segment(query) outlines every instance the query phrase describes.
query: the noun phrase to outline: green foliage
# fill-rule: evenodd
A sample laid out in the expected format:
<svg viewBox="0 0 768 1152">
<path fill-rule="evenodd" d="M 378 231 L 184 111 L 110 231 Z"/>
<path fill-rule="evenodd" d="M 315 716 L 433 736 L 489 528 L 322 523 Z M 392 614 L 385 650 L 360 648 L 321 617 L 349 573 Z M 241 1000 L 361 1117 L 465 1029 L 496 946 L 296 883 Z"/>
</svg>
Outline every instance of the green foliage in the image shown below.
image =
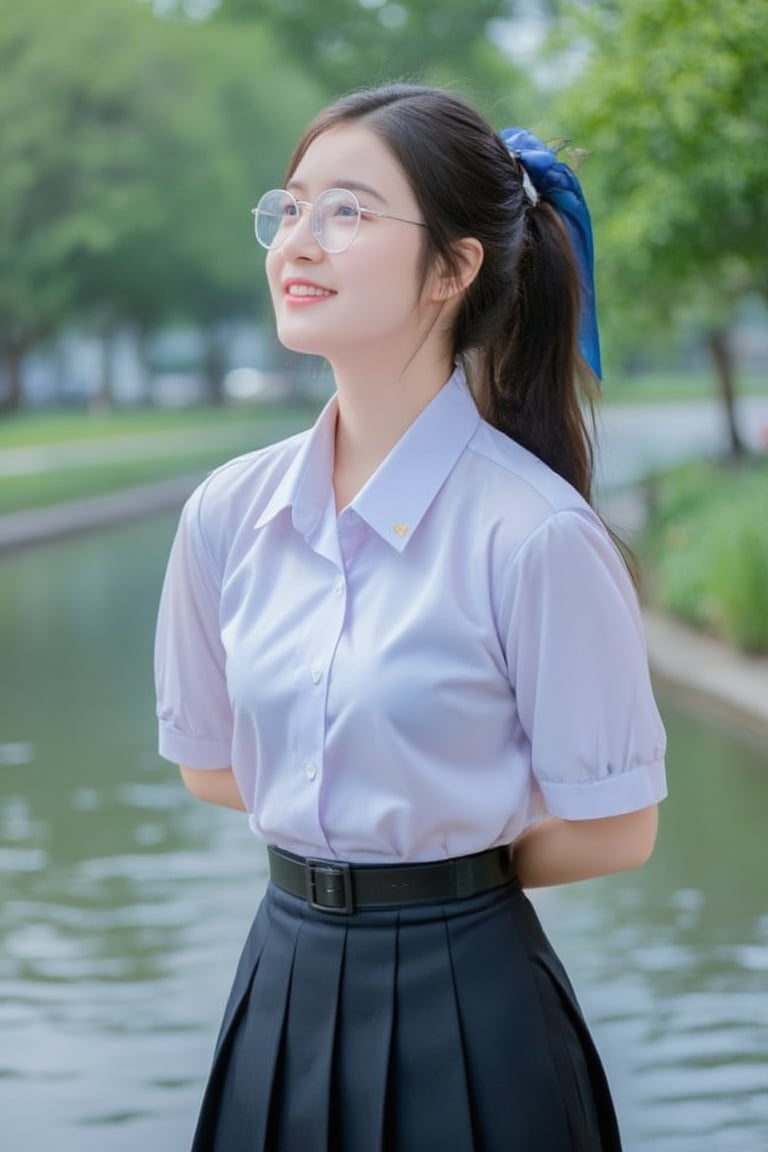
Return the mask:
<svg viewBox="0 0 768 1152">
<path fill-rule="evenodd" d="M 257 6 L 250 0 L 222 0 L 220 14 L 226 21 L 262 23 L 272 29 L 289 56 L 320 81 L 330 96 L 352 88 L 395 80 L 436 80 L 441 77 L 491 99 L 498 93 L 497 80 L 510 88 L 521 88 L 520 78 L 489 37 L 491 21 L 509 17 L 508 0 L 406 0 L 261 0 Z"/>
<path fill-rule="evenodd" d="M 236 29 L 158 18 L 138 0 L 27 0 L 0 8 L 0 336 L 0 349 L 28 347 L 65 320 L 84 315 L 100 325 L 128 317 L 148 328 L 175 314 L 204 320 L 252 308 L 256 287 L 262 279 L 248 210 L 280 169 L 291 141 L 319 99 L 316 89 L 279 56 L 266 28 L 252 28 L 246 36 Z"/>
<path fill-rule="evenodd" d="M 768 534 L 766 530 L 766 509 L 768 505 L 768 480 L 764 480 L 761 494 L 737 509 L 723 509 L 713 525 L 714 538 L 710 574 L 711 595 L 724 630 L 737 644 L 744 648 L 768 650 Z"/>
<path fill-rule="evenodd" d="M 628 0 L 623 4 L 579 7 L 567 34 L 584 36 L 593 46 L 585 70 L 564 95 L 559 107 L 566 130 L 591 153 L 583 173 L 593 212 L 597 242 L 599 292 L 616 320 L 612 335 L 617 344 L 637 343 L 639 334 L 655 339 L 671 320 L 691 313 L 713 326 L 729 322 L 735 303 L 751 291 L 768 295 L 768 167 L 765 162 L 768 139 L 768 26 L 764 0 L 676 0 Z"/>
<path fill-rule="evenodd" d="M 652 515 L 642 552 L 650 567 L 651 595 L 660 605 L 696 625 L 720 634 L 744 649 L 768 650 L 768 533 L 765 528 L 768 505 L 768 463 L 763 461 L 750 467 L 733 468 L 708 464 L 687 465 L 652 480 Z"/>
</svg>

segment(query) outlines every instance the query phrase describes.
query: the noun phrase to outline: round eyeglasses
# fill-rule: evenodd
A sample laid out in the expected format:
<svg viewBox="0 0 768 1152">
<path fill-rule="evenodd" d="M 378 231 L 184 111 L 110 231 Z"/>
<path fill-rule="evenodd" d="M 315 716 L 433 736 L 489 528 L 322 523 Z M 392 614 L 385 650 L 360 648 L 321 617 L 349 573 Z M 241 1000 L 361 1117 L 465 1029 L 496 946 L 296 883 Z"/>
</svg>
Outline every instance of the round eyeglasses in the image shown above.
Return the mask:
<svg viewBox="0 0 768 1152">
<path fill-rule="evenodd" d="M 253 211 L 256 240 L 267 250 L 279 249 L 285 242 L 301 218 L 301 208 L 309 208 L 312 234 L 317 243 L 325 252 L 334 254 L 343 252 L 349 248 L 358 233 L 361 217 L 372 217 L 393 220 L 425 228 L 424 223 L 377 211 L 361 206 L 355 194 L 348 189 L 332 188 L 322 193 L 313 203 L 299 200 L 286 190 L 278 189 L 266 191 Z"/>
</svg>

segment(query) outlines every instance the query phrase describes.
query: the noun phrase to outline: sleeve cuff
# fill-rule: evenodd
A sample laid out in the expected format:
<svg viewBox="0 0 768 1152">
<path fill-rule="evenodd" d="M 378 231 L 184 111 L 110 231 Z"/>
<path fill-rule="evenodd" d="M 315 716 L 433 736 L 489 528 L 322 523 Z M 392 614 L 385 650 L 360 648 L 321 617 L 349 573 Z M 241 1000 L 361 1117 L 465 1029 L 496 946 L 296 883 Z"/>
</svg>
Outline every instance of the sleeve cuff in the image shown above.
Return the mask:
<svg viewBox="0 0 768 1152">
<path fill-rule="evenodd" d="M 639 765 L 634 768 L 598 779 L 572 783 L 538 780 L 549 814 L 568 820 L 592 819 L 620 815 L 654 805 L 665 798 L 667 790 L 664 761 L 659 760 L 646 765 Z"/>
<path fill-rule="evenodd" d="M 231 762 L 231 747 L 229 741 L 205 739 L 191 736 L 180 731 L 161 719 L 158 726 L 158 749 L 160 756 L 175 763 L 193 768 L 206 768 L 217 769 L 229 767 Z"/>
</svg>

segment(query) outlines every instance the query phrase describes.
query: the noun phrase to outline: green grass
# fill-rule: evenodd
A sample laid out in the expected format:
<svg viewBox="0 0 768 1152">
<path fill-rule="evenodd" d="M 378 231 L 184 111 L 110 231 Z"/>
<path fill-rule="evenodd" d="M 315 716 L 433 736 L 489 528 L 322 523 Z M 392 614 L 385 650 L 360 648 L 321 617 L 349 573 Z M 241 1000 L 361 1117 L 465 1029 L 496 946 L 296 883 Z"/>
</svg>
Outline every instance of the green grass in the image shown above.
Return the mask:
<svg viewBox="0 0 768 1152">
<path fill-rule="evenodd" d="M 147 408 L 131 408 L 91 413 L 84 410 L 50 412 L 46 410 L 35 412 L 25 411 L 0 417 L 0 449 L 82 441 L 90 441 L 119 436 L 204 429 L 256 427 L 266 422 L 290 418 L 292 414 L 302 415 L 302 410 L 290 407 L 254 406 L 237 407 L 197 407 L 173 409 Z"/>
<path fill-rule="evenodd" d="M 0 424 L 0 455 L 4 449 L 83 445 L 82 459 L 58 463 L 19 475 L 3 475 L 0 469 L 0 515 L 108 493 L 183 475 L 202 475 L 234 456 L 289 435 L 313 422 L 316 408 L 246 407 L 238 409 L 132 410 L 90 417 L 85 413 L 25 414 Z M 117 445 L 121 437 L 131 437 L 128 459 L 88 461 L 87 444 L 106 440 Z M 174 442 L 174 435 L 199 431 L 194 444 Z"/>
<path fill-rule="evenodd" d="M 648 578 L 649 599 L 668 611 L 749 651 L 768 651 L 768 461 L 762 459 L 737 466 L 699 463 L 684 466 L 654 478 L 650 484 L 650 521 L 639 548 Z"/>
<path fill-rule="evenodd" d="M 643 373 L 636 376 L 629 376 L 607 372 L 603 382 L 601 403 L 612 404 L 636 404 L 674 402 L 717 398 L 719 394 L 714 374 L 700 373 L 693 374 L 662 372 Z M 739 375 L 736 382 L 738 395 L 768 394 L 768 373 Z"/>
</svg>

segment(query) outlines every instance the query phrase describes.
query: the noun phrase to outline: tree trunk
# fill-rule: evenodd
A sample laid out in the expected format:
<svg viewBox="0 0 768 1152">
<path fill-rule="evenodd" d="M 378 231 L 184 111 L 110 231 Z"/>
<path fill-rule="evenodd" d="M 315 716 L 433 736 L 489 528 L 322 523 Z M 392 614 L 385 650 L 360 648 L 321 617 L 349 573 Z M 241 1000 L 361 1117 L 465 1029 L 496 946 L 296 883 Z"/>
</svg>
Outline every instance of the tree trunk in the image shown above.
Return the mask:
<svg viewBox="0 0 768 1152">
<path fill-rule="evenodd" d="M 136 328 L 136 348 L 139 371 L 141 375 L 141 386 L 142 404 L 147 405 L 153 404 L 149 349 L 149 328 L 144 322 L 138 322 Z"/>
<path fill-rule="evenodd" d="M 114 329 L 110 323 L 102 330 L 100 338 L 101 352 L 100 376 L 98 389 L 91 399 L 90 407 L 95 411 L 105 411 L 111 409 L 114 405 L 113 387 L 114 367 Z"/>
<path fill-rule="evenodd" d="M 5 362 L 8 388 L 6 394 L 0 398 L 0 413 L 10 413 L 18 411 L 21 406 L 22 393 L 21 386 L 21 365 L 24 349 L 23 345 L 11 340 L 3 349 L 3 358 Z"/>
<path fill-rule="evenodd" d="M 712 329 L 707 336 L 709 350 L 714 362 L 720 395 L 723 402 L 729 443 L 729 453 L 732 459 L 741 459 L 745 454 L 745 446 L 738 429 L 735 400 L 734 361 L 726 328 Z"/>
<path fill-rule="evenodd" d="M 214 324 L 207 328 L 205 335 L 204 373 L 208 402 L 213 405 L 223 405 L 223 395 L 222 386 L 226 365 L 226 357 L 221 334 Z"/>
</svg>

